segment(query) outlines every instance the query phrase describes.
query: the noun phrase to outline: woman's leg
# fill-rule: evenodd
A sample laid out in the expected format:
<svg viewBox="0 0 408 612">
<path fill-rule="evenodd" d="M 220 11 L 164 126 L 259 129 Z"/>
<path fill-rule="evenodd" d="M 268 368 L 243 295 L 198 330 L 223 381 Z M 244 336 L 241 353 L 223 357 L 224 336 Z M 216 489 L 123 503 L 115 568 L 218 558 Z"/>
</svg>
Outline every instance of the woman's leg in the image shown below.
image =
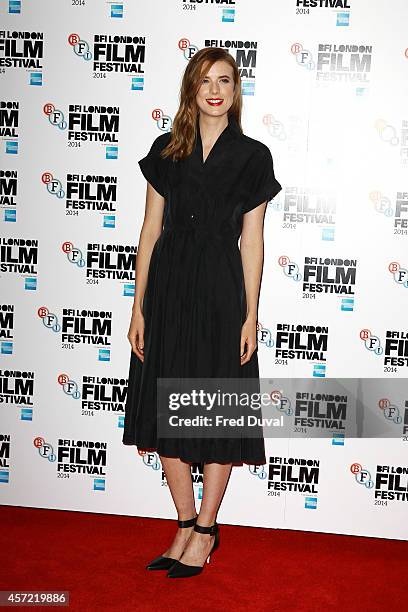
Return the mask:
<svg viewBox="0 0 408 612">
<path fill-rule="evenodd" d="M 190 464 L 182 461 L 178 458 L 173 458 L 161 456 L 160 457 L 170 490 L 177 512 L 179 520 L 187 520 L 196 516 L 196 512 Z M 171 545 L 163 554 L 163 556 L 179 559 L 182 553 L 186 543 L 192 532 L 193 528 L 178 528 L 176 535 Z"/>
<path fill-rule="evenodd" d="M 203 526 L 210 526 L 214 524 L 231 472 L 232 464 L 204 463 L 203 496 L 199 514 L 197 520 L 197 524 Z M 181 559 L 182 563 L 189 565 L 203 565 L 213 546 L 214 537 L 207 534 L 203 534 L 193 531 Z"/>
</svg>

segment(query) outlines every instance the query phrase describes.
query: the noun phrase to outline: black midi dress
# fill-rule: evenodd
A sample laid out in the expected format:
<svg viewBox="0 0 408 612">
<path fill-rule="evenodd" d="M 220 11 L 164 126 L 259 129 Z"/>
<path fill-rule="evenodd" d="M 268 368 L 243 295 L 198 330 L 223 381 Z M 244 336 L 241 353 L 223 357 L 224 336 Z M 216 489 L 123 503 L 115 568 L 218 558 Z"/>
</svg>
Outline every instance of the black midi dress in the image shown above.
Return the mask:
<svg viewBox="0 0 408 612">
<path fill-rule="evenodd" d="M 159 153 L 169 141 L 171 133 L 163 133 L 155 139 L 149 152 L 139 163 L 143 175 L 165 199 L 163 229 L 152 250 L 142 310 L 145 324 L 144 339 L 144 363 L 131 351 L 122 444 L 137 446 L 139 450 L 154 450 L 162 456 L 177 457 L 188 462 L 202 462 L 262 464 L 266 462 L 263 437 L 245 438 L 169 438 L 157 436 L 156 377 L 179 378 L 254 378 L 259 380 L 257 348 L 247 364 L 240 364 L 241 329 L 246 317 L 247 306 L 242 261 L 238 243 L 242 229 L 243 215 L 264 202 L 272 199 L 282 188 L 275 177 L 271 153 L 266 145 L 243 134 L 234 116 L 229 114 L 227 127 L 222 131 L 204 162 L 201 136 L 198 126 L 193 152 L 185 159 L 176 161 L 160 157 Z"/>
</svg>

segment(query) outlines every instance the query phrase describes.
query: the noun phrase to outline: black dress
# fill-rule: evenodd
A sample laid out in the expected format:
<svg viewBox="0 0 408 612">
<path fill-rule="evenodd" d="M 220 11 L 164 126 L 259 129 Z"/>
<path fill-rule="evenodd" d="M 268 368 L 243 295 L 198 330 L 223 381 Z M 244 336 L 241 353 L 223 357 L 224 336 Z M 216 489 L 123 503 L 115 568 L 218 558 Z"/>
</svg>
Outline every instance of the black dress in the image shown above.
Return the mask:
<svg viewBox="0 0 408 612">
<path fill-rule="evenodd" d="M 180 458 L 188 462 L 249 463 L 265 463 L 264 437 L 234 439 L 206 438 L 174 439 L 157 437 L 156 392 L 156 377 L 256 378 L 259 383 L 258 354 L 256 349 L 248 363 L 240 365 L 240 347 L 241 329 L 246 317 L 246 298 L 242 262 L 238 242 L 242 229 L 243 215 L 265 201 L 271 200 L 282 188 L 274 175 L 272 155 L 266 145 L 243 134 L 234 116 L 229 114 L 228 124 L 218 138 L 204 163 L 200 131 L 197 125 L 197 136 L 192 154 L 184 160 L 173 161 L 159 156 L 159 152 L 169 141 L 171 133 L 164 133 L 155 139 L 148 154 L 138 162 L 143 175 L 166 200 L 162 232 L 153 248 L 142 309 L 145 323 L 143 363 L 131 350 L 128 391 L 125 412 L 123 444 L 136 445 L 138 449 L 155 450 L 161 455 Z"/>
</svg>

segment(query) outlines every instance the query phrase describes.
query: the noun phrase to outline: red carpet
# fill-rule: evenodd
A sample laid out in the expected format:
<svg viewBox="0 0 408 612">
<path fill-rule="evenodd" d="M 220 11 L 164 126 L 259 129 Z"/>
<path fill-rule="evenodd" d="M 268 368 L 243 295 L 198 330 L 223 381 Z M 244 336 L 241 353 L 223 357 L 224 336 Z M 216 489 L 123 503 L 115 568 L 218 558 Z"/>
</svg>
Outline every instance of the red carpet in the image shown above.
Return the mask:
<svg viewBox="0 0 408 612">
<path fill-rule="evenodd" d="M 3 506 L 0 510 L 2 521 L 2 554 L 1 590 L 70 590 L 70 606 L 64 609 L 85 611 L 114 610 L 164 612 L 229 611 L 273 611 L 316 612 L 322 610 L 332 610 L 368 612 L 401 609 L 406 598 L 406 577 L 408 573 L 407 543 L 402 541 L 268 529 L 248 528 L 220 525 L 220 547 L 202 574 L 194 578 L 171 580 L 163 572 L 146 572 L 144 564 L 167 547 L 175 528 L 173 521 L 109 515 Z"/>
</svg>

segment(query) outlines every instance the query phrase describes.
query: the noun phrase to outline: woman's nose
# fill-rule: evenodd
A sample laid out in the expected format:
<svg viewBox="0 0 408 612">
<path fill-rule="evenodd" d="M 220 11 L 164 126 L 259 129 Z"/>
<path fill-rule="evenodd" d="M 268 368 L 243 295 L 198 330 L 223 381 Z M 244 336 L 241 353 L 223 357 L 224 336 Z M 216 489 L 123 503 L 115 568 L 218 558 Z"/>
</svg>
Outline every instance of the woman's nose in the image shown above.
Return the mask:
<svg viewBox="0 0 408 612">
<path fill-rule="evenodd" d="M 218 94 L 219 92 L 219 86 L 218 82 L 213 82 L 211 86 L 211 94 Z"/>
</svg>

